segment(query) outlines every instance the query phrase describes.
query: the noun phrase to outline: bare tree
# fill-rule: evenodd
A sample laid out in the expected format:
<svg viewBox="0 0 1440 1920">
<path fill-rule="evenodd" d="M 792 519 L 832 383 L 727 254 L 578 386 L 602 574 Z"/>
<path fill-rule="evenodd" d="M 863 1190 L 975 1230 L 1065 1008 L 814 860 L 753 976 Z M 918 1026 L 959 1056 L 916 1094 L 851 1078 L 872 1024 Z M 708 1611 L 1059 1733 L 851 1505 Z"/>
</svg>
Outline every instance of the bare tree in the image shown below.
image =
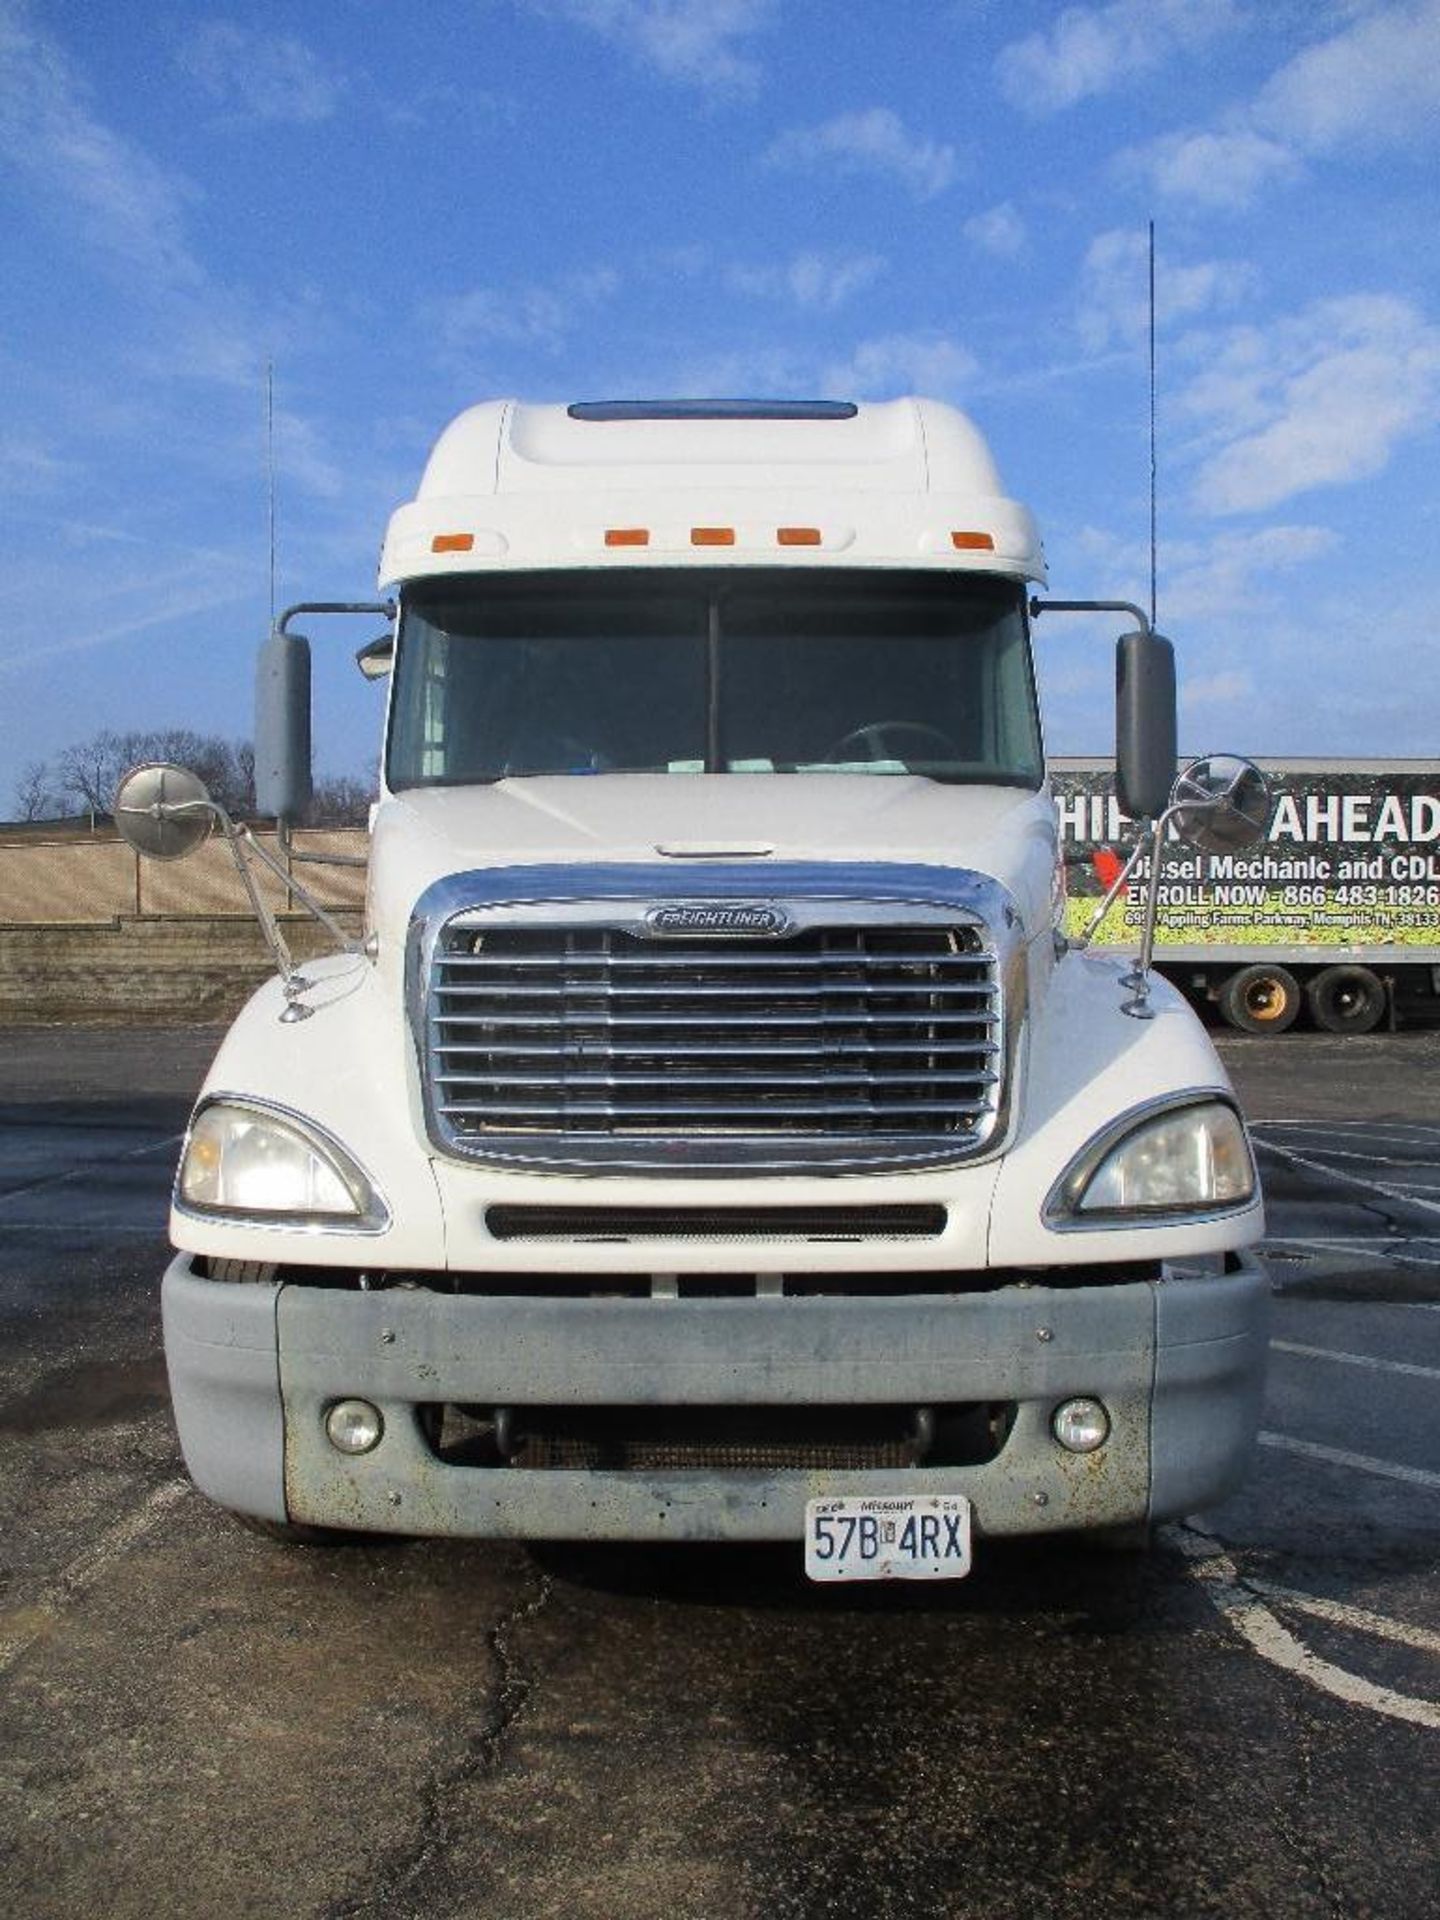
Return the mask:
<svg viewBox="0 0 1440 1920">
<path fill-rule="evenodd" d="M 365 826 L 368 822 L 369 808 L 377 796 L 377 781 L 350 775 L 328 776 L 315 783 L 312 800 L 307 817 L 308 824 L 317 827 L 340 827 Z"/>
<path fill-rule="evenodd" d="M 52 790 L 49 766 L 41 760 L 31 762 L 26 765 L 15 787 L 16 818 L 25 821 L 36 821 L 61 817 L 63 810 L 61 797 Z"/>
<path fill-rule="evenodd" d="M 88 740 L 65 747 L 57 757 L 54 772 L 55 781 L 67 813 L 109 813 L 116 784 L 128 764 L 122 738 L 107 728 Z"/>
<path fill-rule="evenodd" d="M 175 762 L 191 768 L 205 784 L 212 797 L 236 819 L 251 819 L 256 811 L 254 746 L 247 740 L 231 741 L 182 727 L 121 731 L 106 729 L 61 751 L 51 762 L 35 761 L 26 767 L 15 791 L 21 819 L 110 813 L 118 783 L 133 766 L 153 761 Z M 334 775 L 316 782 L 309 821 L 318 826 L 364 825 L 378 786 L 378 769 L 367 775 Z"/>
<path fill-rule="evenodd" d="M 42 768 L 35 783 L 54 794 L 65 812 L 109 813 L 120 778 L 131 768 L 144 762 L 169 761 L 192 767 L 222 806 L 242 817 L 254 809 L 253 750 L 247 742 L 233 742 L 183 727 L 118 732 L 108 729 L 62 750 L 51 767 Z"/>
</svg>

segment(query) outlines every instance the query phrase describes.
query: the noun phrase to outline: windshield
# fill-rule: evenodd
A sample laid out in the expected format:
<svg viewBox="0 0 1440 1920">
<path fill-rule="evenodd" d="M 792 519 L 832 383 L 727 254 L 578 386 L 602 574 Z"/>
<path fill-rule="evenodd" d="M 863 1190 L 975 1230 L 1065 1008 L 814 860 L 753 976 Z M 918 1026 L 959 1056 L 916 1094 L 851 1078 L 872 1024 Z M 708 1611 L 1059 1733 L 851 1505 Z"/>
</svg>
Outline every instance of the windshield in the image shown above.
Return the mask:
<svg viewBox="0 0 1440 1920">
<path fill-rule="evenodd" d="M 417 582 L 404 595 L 386 771 L 392 789 L 561 773 L 918 773 L 945 780 L 1040 786 L 1042 761 L 1021 585 L 992 578 L 935 573 L 754 569 L 721 573 L 630 568 Z"/>
</svg>

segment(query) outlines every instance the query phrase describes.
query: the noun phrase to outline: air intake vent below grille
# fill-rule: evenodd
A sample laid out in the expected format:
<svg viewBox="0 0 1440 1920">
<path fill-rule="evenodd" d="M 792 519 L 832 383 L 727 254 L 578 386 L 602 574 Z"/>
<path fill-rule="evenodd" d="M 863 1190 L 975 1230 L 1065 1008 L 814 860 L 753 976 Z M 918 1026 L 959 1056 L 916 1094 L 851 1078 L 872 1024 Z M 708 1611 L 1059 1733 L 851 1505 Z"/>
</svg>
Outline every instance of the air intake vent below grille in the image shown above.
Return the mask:
<svg viewBox="0 0 1440 1920">
<path fill-rule="evenodd" d="M 487 1230 L 498 1240 L 536 1239 L 619 1240 L 665 1238 L 838 1239 L 934 1238 L 944 1231 L 947 1215 L 943 1206 L 904 1205 L 787 1207 L 629 1208 L 527 1205 L 496 1205 L 486 1211 Z"/>
<path fill-rule="evenodd" d="M 732 932 L 653 938 L 632 925 L 494 926 L 477 913 L 443 928 L 435 948 L 426 1007 L 432 1106 L 447 1146 L 480 1156 L 688 1168 L 742 1164 L 749 1158 L 840 1160 L 853 1165 L 902 1157 L 965 1157 L 987 1141 L 1000 1103 L 1001 1016 L 996 958 L 973 925 L 809 926 L 787 936 Z"/>
</svg>

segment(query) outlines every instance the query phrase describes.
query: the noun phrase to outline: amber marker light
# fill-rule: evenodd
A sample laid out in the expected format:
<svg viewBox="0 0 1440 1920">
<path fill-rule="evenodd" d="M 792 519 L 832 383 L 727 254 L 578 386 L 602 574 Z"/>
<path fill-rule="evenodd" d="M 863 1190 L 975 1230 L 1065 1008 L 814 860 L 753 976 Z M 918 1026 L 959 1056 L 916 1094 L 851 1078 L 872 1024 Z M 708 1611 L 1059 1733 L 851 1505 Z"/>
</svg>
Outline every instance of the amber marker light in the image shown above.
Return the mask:
<svg viewBox="0 0 1440 1920">
<path fill-rule="evenodd" d="M 993 551 L 995 544 L 993 536 L 989 532 L 969 531 L 952 531 L 951 536 L 952 545 L 956 550 Z"/>
<path fill-rule="evenodd" d="M 821 531 L 816 527 L 778 527 L 776 534 L 777 545 L 786 547 L 809 546 L 814 547 L 822 544 Z"/>
<path fill-rule="evenodd" d="M 605 531 L 604 542 L 607 547 L 617 548 L 634 547 L 647 547 L 650 541 L 650 530 L 643 528 L 612 528 Z"/>
<path fill-rule="evenodd" d="M 710 547 L 733 546 L 735 542 L 735 530 L 729 527 L 692 527 L 690 535 L 691 544 L 698 547 Z"/>
<path fill-rule="evenodd" d="M 433 554 L 471 552 L 474 546 L 474 535 L 470 533 L 437 534 L 432 540 L 431 547 Z"/>
</svg>

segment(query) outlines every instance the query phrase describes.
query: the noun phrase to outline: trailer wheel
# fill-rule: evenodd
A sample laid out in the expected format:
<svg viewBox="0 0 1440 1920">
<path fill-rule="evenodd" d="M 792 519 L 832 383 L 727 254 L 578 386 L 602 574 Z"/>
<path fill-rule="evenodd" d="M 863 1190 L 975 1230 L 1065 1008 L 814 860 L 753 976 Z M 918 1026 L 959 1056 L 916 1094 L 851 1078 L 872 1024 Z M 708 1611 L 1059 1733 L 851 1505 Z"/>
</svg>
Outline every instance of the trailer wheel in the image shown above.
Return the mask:
<svg viewBox="0 0 1440 1920">
<path fill-rule="evenodd" d="M 1282 966 L 1269 964 L 1255 964 L 1238 970 L 1224 981 L 1217 996 L 1220 1013 L 1230 1025 L 1242 1031 L 1255 1034 L 1279 1034 L 1293 1024 L 1300 1010 L 1301 994 L 1296 978 Z"/>
<path fill-rule="evenodd" d="M 1338 965 L 1322 970 L 1308 985 L 1307 994 L 1311 1015 L 1317 1027 L 1334 1034 L 1368 1034 L 1377 1027 L 1385 1013 L 1386 997 L 1383 983 L 1370 969 L 1355 965 Z"/>
</svg>

